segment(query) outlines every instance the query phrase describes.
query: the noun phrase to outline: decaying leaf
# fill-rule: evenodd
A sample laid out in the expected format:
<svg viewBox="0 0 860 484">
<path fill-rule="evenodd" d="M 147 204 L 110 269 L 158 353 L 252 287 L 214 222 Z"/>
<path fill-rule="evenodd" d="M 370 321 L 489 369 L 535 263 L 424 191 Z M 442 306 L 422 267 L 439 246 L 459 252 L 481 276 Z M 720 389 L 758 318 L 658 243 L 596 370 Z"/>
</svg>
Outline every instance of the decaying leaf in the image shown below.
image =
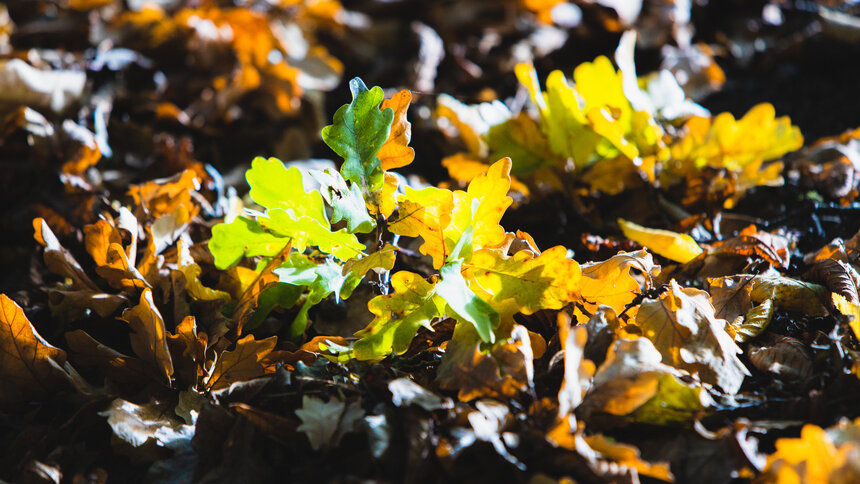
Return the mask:
<svg viewBox="0 0 860 484">
<path fill-rule="evenodd" d="M 750 349 L 749 355 L 750 362 L 761 371 L 769 373 L 786 382 L 797 383 L 803 383 L 813 375 L 813 364 L 812 359 L 805 345 L 797 339 L 789 337 L 780 338 L 770 338 L 768 346 L 762 346 Z"/>
<path fill-rule="evenodd" d="M 737 392 L 748 372 L 737 356 L 741 351 L 727 332 L 725 320 L 717 319 L 707 293 L 693 288 L 682 288 L 672 279 L 667 290 L 658 300 L 647 300 L 642 303 L 635 319 L 636 324 L 662 355 L 662 361 L 668 365 L 698 373 L 703 381 L 720 386 L 726 392 L 732 394 Z"/>
<path fill-rule="evenodd" d="M 463 401 L 469 401 L 483 396 L 492 397 L 513 396 L 532 387 L 533 358 L 528 332 L 523 328 L 512 332 L 511 338 L 505 341 L 497 341 L 489 351 L 482 351 L 479 338 L 473 326 L 458 324 L 438 370 L 437 379 L 442 388 L 459 389 L 458 398 Z"/>
</svg>

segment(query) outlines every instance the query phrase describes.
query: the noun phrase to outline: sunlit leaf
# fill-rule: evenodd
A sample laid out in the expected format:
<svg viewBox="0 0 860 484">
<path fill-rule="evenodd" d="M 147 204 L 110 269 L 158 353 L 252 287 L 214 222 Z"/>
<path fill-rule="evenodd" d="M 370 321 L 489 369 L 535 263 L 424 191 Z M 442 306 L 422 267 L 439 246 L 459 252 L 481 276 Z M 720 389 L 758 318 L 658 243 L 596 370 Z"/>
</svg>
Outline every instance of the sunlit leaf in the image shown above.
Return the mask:
<svg viewBox="0 0 860 484">
<path fill-rule="evenodd" d="M 274 256 L 282 250 L 291 239 L 287 236 L 279 236 L 266 231 L 257 221 L 244 217 L 238 217 L 230 223 L 217 225 L 212 228 L 212 238 L 208 244 L 209 249 L 214 257 L 216 267 L 223 270 L 235 265 L 244 257 L 263 256 Z"/>
<path fill-rule="evenodd" d="M 693 288 L 682 288 L 672 279 L 667 290 L 658 300 L 647 300 L 641 304 L 635 319 L 635 323 L 661 354 L 663 363 L 679 368 L 688 370 L 692 373 L 698 372 L 703 381 L 718 385 L 728 393 L 736 393 L 748 372 L 737 356 L 742 351 L 725 330 L 726 322 L 716 318 L 707 293 Z"/>
<path fill-rule="evenodd" d="M 635 421 L 654 424 L 668 424 L 674 422 L 684 422 L 711 405 L 712 401 L 704 389 L 683 382 L 680 378 L 683 374 L 662 363 L 660 353 L 647 338 L 639 338 L 634 340 L 618 339 L 611 348 L 604 362 L 595 373 L 592 390 L 588 393 L 581 407 L 587 415 L 593 412 L 601 412 L 618 416 L 625 416 Z"/>
<path fill-rule="evenodd" d="M 365 257 L 350 259 L 344 263 L 343 270 L 343 274 L 351 273 L 358 277 L 362 277 L 368 272 L 372 270 L 379 273 L 391 270 L 394 266 L 396 259 L 396 248 L 390 244 L 386 244 L 383 248 L 376 251 Z"/>
<path fill-rule="evenodd" d="M 435 294 L 435 284 L 428 282 L 418 275 L 410 272 L 402 271 L 392 274 L 391 283 L 394 294 L 377 296 L 368 303 L 368 310 L 376 316 L 366 328 L 355 334 L 361 338 L 353 347 L 355 357 L 362 360 L 374 360 L 382 358 L 392 351 L 399 354 L 407 350 L 415 334 L 422 325 L 430 330 L 430 321 L 444 314 L 445 304 L 443 299 Z"/>
<path fill-rule="evenodd" d="M 172 360 L 167 343 L 167 333 L 164 321 L 154 302 L 151 290 L 145 288 L 141 294 L 139 304 L 123 313 L 122 319 L 128 323 L 132 331 L 130 338 L 131 347 L 138 356 L 149 365 L 152 370 L 168 383 L 172 380 L 174 369 Z"/>
<path fill-rule="evenodd" d="M 383 97 L 382 88 L 376 87 L 368 90 L 360 78 L 355 78 L 350 81 L 350 88 L 353 98 L 352 102 L 343 106 L 335 113 L 333 124 L 322 129 L 322 136 L 327 145 L 345 160 L 341 170 L 344 178 L 360 186 L 365 195 L 381 189 L 383 181 L 383 173 L 377 153 L 388 138 L 394 115 L 393 110 L 387 109 L 380 111 L 379 107 Z"/>
<path fill-rule="evenodd" d="M 381 164 L 381 168 L 385 171 L 402 167 L 411 164 L 415 155 L 414 150 L 408 146 L 411 139 L 411 125 L 406 116 L 409 105 L 412 99 L 412 93 L 407 90 L 401 90 L 390 98 L 382 101 L 380 109 L 390 108 L 395 112 L 389 136 L 377 154 Z"/>
<path fill-rule="evenodd" d="M 331 222 L 346 221 L 348 231 L 352 233 L 368 233 L 377 225 L 368 212 L 366 203 L 359 185 L 354 183 L 349 186 L 339 173 L 330 169 L 324 171 L 314 170 L 310 171 L 311 176 L 320 183 L 320 192 L 326 202 L 333 210 Z"/>
<path fill-rule="evenodd" d="M 582 264 L 581 294 L 585 307 L 592 312 L 596 310 L 599 305 L 608 305 L 619 314 L 625 309 L 626 305 L 632 302 L 638 292 L 650 286 L 650 278 L 660 273 L 660 266 L 654 264 L 653 258 L 645 249 L 635 252 L 621 252 L 607 260 L 597 263 Z M 635 274 L 640 274 L 645 283 L 645 288 Z"/>
<path fill-rule="evenodd" d="M 658 254 L 676 262 L 685 263 L 691 261 L 701 254 L 703 250 L 689 235 L 658 229 L 647 228 L 619 218 L 618 223 L 627 238 L 634 241 Z"/>
<path fill-rule="evenodd" d="M 506 303 L 514 308 L 512 312 L 520 312 L 530 314 L 542 309 L 560 309 L 567 304 L 579 300 L 581 272 L 578 263 L 566 257 L 566 248 L 558 246 L 546 250 L 536 257 L 529 251 L 521 250 L 509 258 L 498 250 L 484 249 L 475 252 L 465 267 L 470 278 L 474 278 L 480 288 L 491 296 L 490 304 L 501 311 L 500 307 Z"/>
</svg>

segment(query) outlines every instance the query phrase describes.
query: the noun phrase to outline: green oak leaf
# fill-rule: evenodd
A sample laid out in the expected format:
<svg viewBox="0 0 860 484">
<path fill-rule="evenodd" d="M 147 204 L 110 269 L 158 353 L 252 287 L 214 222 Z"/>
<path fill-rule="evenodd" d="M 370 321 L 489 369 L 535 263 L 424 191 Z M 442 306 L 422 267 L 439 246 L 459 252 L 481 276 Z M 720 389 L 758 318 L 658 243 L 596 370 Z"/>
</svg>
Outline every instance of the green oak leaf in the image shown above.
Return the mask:
<svg viewBox="0 0 860 484">
<path fill-rule="evenodd" d="M 369 215 L 364 197 L 358 184 L 352 183 L 348 186 L 341 174 L 330 169 L 323 170 L 310 170 L 310 175 L 321 184 L 320 192 L 328 205 L 333 208 L 332 222 L 346 221 L 349 233 L 369 233 L 376 225 L 374 219 Z"/>
<path fill-rule="evenodd" d="M 358 241 L 355 235 L 348 232 L 344 229 L 333 232 L 319 221 L 308 216 L 299 216 L 291 209 L 271 209 L 266 212 L 266 216 L 257 219 L 263 228 L 283 237 L 291 237 L 294 248 L 301 252 L 308 246 L 317 246 L 323 252 L 328 253 L 339 259 L 344 261 L 354 257 L 366 248 Z"/>
<path fill-rule="evenodd" d="M 360 185 L 364 194 L 368 195 L 379 190 L 383 183 L 383 172 L 377 153 L 388 138 L 394 115 L 393 109 L 387 108 L 381 111 L 379 108 L 384 96 L 381 88 L 377 86 L 369 90 L 360 78 L 356 77 L 349 82 L 353 98 L 349 104 L 344 105 L 335 112 L 333 124 L 322 128 L 322 138 L 329 147 L 345 160 L 340 170 L 344 178 Z"/>
<path fill-rule="evenodd" d="M 368 304 L 368 308 L 375 316 L 374 320 L 365 328 L 355 334 L 361 338 L 353 346 L 353 355 L 360 360 L 381 360 L 393 351 L 399 354 L 406 351 L 419 328 L 423 326 L 432 329 L 430 323 L 434 318 L 443 316 L 446 302 L 436 294 L 433 283 L 427 281 L 418 274 L 406 271 L 400 271 L 391 276 L 391 283 L 394 293 L 375 297 Z"/>
<path fill-rule="evenodd" d="M 268 232 L 256 221 L 239 215 L 230 224 L 219 224 L 213 227 L 212 236 L 208 246 L 215 259 L 215 266 L 219 269 L 224 270 L 236 264 L 242 257 L 265 256 L 274 256 L 284 249 L 290 239 L 289 235 L 278 235 Z"/>
<path fill-rule="evenodd" d="M 458 319 L 467 321 L 474 326 L 482 340 L 489 343 L 493 343 L 495 339 L 493 331 L 499 325 L 500 316 L 487 302 L 479 298 L 468 286 L 461 273 L 462 267 L 462 260 L 447 262 L 440 270 L 441 280 L 436 286 L 436 293 L 444 299 Z"/>
<path fill-rule="evenodd" d="M 257 156 L 252 162 L 252 168 L 246 172 L 246 178 L 250 186 L 250 196 L 256 203 L 268 209 L 292 209 L 297 217 L 306 216 L 315 220 L 325 227 L 329 227 L 329 222 L 326 217 L 322 197 L 318 191 L 305 192 L 302 173 L 298 167 L 286 168 L 282 162 L 275 158 L 265 159 Z"/>
</svg>

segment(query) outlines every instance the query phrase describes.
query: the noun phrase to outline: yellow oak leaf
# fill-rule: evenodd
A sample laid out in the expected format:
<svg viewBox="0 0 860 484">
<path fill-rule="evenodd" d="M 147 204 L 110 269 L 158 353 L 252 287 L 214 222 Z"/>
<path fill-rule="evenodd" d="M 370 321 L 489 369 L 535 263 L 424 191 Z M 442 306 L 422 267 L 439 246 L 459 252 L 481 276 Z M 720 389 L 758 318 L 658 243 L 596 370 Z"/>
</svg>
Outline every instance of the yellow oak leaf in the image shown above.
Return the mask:
<svg viewBox="0 0 860 484">
<path fill-rule="evenodd" d="M 661 363 L 661 354 L 647 338 L 617 339 L 610 348 L 604 361 L 595 373 L 592 387 L 577 411 L 586 419 L 593 413 L 604 413 L 628 418 L 639 422 L 657 424 L 686 421 L 712 404 L 712 400 L 703 388 L 682 382 L 683 372 Z"/>
<path fill-rule="evenodd" d="M 508 258 L 501 250 L 483 249 L 476 251 L 469 262 L 464 266 L 467 279 L 474 280 L 479 288 L 489 296 L 488 302 L 501 314 L 512 314 L 518 312 L 530 314 L 543 309 L 560 309 L 566 305 L 579 299 L 581 272 L 578 263 L 571 259 L 566 258 L 566 249 L 560 245 L 543 251 L 537 258 L 530 250 L 522 250 Z"/>
<path fill-rule="evenodd" d="M 424 241 L 419 250 L 424 254 L 433 257 L 435 267 L 440 267 L 449 253 L 449 248 L 444 238 L 443 231 L 451 222 L 451 215 L 454 209 L 454 195 L 451 191 L 432 187 L 428 187 L 421 190 L 415 190 L 407 186 L 405 190 L 405 195 L 400 197 L 399 202 L 398 216 L 388 227 L 392 233 L 409 237 L 422 237 Z"/>
<path fill-rule="evenodd" d="M 375 317 L 371 323 L 355 335 L 361 338 L 353 347 L 355 357 L 361 360 L 376 360 L 384 358 L 392 351 L 399 354 L 406 351 L 419 328 L 423 326 L 429 329 L 431 320 L 444 314 L 446 304 L 444 300 L 435 294 L 435 283 L 429 282 L 417 274 L 401 270 L 391 277 L 392 294 L 378 296 L 369 301 L 368 309 Z"/>
<path fill-rule="evenodd" d="M 395 112 L 389 136 L 377 154 L 383 170 L 389 170 L 409 165 L 414 159 L 414 149 L 408 146 L 411 139 L 411 124 L 407 119 L 406 114 L 412 98 L 411 92 L 407 90 L 402 90 L 389 99 L 382 101 L 380 109 L 390 108 Z"/>
<path fill-rule="evenodd" d="M 513 200 L 507 195 L 511 184 L 510 172 L 511 162 L 509 158 L 503 158 L 489 167 L 487 173 L 474 178 L 465 192 L 460 190 L 452 191 L 430 187 L 420 190 L 406 189 L 405 196 L 401 197 L 398 218 L 388 226 L 392 233 L 412 237 L 421 236 L 424 242 L 419 249 L 421 253 L 432 256 L 434 268 L 439 269 L 460 241 L 461 237 L 471 228 L 471 240 L 464 256 L 468 257 L 472 251 L 485 247 L 490 248 L 501 246 L 505 241 L 505 231 L 498 223 Z"/>
<path fill-rule="evenodd" d="M 626 237 L 658 254 L 676 262 L 686 263 L 698 257 L 704 250 L 688 235 L 665 230 L 648 228 L 619 218 L 618 223 Z"/>
<path fill-rule="evenodd" d="M 663 357 L 663 363 L 694 373 L 698 372 L 702 381 L 720 386 L 725 392 L 733 394 L 738 391 L 748 371 L 738 357 L 742 351 L 726 331 L 726 321 L 716 318 L 708 293 L 694 288 L 682 288 L 672 279 L 667 290 L 659 299 L 645 301 L 640 306 L 635 318 L 635 325 L 641 330 L 644 337 L 652 341 Z"/>
<path fill-rule="evenodd" d="M 593 314 L 600 304 L 610 306 L 618 315 L 624 310 L 626 305 L 632 302 L 638 293 L 643 289 L 641 280 L 636 278 L 631 271 L 641 272 L 647 287 L 651 286 L 650 279 L 660 273 L 660 266 L 655 264 L 652 257 L 645 249 L 635 252 L 621 252 L 607 260 L 597 263 L 590 263 L 582 265 L 581 294 L 585 308 Z"/>
</svg>

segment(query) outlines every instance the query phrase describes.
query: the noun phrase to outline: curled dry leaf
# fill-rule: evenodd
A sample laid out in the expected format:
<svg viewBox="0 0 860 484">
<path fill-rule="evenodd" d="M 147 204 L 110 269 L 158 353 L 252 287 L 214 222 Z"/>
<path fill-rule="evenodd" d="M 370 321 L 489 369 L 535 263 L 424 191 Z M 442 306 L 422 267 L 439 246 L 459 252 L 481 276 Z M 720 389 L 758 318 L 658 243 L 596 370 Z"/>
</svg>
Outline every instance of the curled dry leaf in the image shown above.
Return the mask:
<svg viewBox="0 0 860 484">
<path fill-rule="evenodd" d="M 855 303 L 860 303 L 860 296 L 858 296 L 858 282 L 860 282 L 860 274 L 849 264 L 843 261 L 832 259 L 823 259 L 815 262 L 812 268 L 805 274 L 804 278 L 808 281 L 821 284 L 832 292 L 840 295 L 850 302 Z"/>
<path fill-rule="evenodd" d="M 225 351 L 218 355 L 209 370 L 204 382 L 205 388 L 210 391 L 214 391 L 229 387 L 232 383 L 251 379 L 264 375 L 264 368 L 262 362 L 265 356 L 272 352 L 277 342 L 277 338 L 273 336 L 262 340 L 256 341 L 253 335 L 249 335 L 237 341 L 234 350 Z"/>
<path fill-rule="evenodd" d="M 584 358 L 586 343 L 588 336 L 588 331 L 585 326 L 579 326 L 571 327 L 571 317 L 562 311 L 558 318 L 559 336 L 564 354 L 564 379 L 558 393 L 559 409 L 559 417 L 564 418 L 581 404 L 584 397 L 591 385 L 591 379 L 595 371 L 594 363 Z"/>
</svg>

